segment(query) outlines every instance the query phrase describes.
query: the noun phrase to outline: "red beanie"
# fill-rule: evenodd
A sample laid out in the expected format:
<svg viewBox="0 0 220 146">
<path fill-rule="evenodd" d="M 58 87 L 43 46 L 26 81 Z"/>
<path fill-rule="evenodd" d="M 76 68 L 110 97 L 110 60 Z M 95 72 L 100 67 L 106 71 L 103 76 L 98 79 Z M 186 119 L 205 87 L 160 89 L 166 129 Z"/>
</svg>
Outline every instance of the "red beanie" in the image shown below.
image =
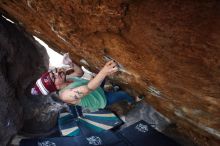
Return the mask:
<svg viewBox="0 0 220 146">
<path fill-rule="evenodd" d="M 47 95 L 52 92 L 56 91 L 57 90 L 55 85 L 50 76 L 49 72 L 44 73 L 38 80 L 37 80 L 35 85 L 31 90 L 31 94 L 34 95 L 41 95 L 39 94 Z"/>
</svg>

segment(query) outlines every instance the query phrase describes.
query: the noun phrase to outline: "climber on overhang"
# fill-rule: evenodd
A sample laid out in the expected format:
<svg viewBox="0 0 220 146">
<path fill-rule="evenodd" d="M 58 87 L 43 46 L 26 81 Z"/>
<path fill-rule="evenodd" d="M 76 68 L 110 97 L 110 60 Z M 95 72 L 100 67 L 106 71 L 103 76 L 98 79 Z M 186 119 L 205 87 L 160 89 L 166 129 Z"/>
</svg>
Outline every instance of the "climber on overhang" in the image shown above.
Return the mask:
<svg viewBox="0 0 220 146">
<path fill-rule="evenodd" d="M 82 71 L 80 67 L 76 67 L 77 65 L 72 63 L 72 61 L 68 62 L 74 67 L 74 73 L 70 75 L 72 77 L 66 78 L 66 73 L 62 70 L 57 70 L 57 72 L 50 71 L 45 73 L 38 79 L 34 88 L 32 88 L 32 94 L 37 95 L 41 94 L 46 95 L 52 92 L 57 91 L 60 99 L 65 102 L 70 104 L 82 106 L 84 108 L 90 109 L 92 111 L 105 108 L 105 107 L 113 104 L 120 101 L 125 100 L 130 104 L 135 103 L 135 101 L 140 101 L 141 99 L 137 96 L 134 98 L 129 95 L 123 91 L 110 92 L 104 91 L 104 84 L 101 84 L 107 76 L 112 74 L 118 71 L 118 66 L 115 61 L 111 60 L 105 64 L 105 65 L 100 71 L 94 78 L 90 80 L 86 80 L 78 77 L 82 76 Z"/>
</svg>

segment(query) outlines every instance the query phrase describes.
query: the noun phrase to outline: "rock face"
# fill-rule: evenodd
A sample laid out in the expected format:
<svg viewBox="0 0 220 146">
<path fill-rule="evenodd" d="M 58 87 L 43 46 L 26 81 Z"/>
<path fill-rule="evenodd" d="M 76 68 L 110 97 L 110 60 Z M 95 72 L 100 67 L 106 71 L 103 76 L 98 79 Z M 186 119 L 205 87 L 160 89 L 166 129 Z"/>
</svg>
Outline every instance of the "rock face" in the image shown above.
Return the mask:
<svg viewBox="0 0 220 146">
<path fill-rule="evenodd" d="M 136 90 L 133 94 L 141 94 L 146 95 L 145 101 L 149 103 L 176 124 L 179 131 L 186 135 L 200 145 L 218 145 L 220 137 L 220 58 L 220 1 L 215 0 L 197 1 L 185 0 L 186 1 L 177 0 L 172 0 L 168 1 L 158 0 L 135 1 L 127 0 L 76 0 L 72 1 L 66 0 L 58 0 L 50 1 L 40 0 L 36 1 L 30 0 L 1 0 L 1 6 L 2 12 L 9 17 L 22 25 L 31 33 L 41 38 L 58 51 L 66 52 L 70 52 L 72 59 L 79 63 L 80 59 L 85 59 L 89 65 L 91 70 L 96 71 L 104 64 L 106 56 L 115 59 L 120 65 L 121 69 L 121 73 L 113 77 L 115 81 L 121 84 L 124 88 Z"/>
<path fill-rule="evenodd" d="M 54 126 L 56 124 L 57 112 L 59 105 L 54 104 L 49 97 L 30 97 L 30 88 L 39 76 L 43 71 L 47 70 L 48 64 L 48 57 L 45 49 L 38 44 L 36 44 L 34 38 L 26 33 L 25 30 L 18 26 L 7 21 L 2 17 L 0 17 L 0 145 L 5 146 L 9 141 L 22 127 L 23 129 L 22 131 L 34 133 L 44 132 L 45 133 L 51 130 Z"/>
</svg>

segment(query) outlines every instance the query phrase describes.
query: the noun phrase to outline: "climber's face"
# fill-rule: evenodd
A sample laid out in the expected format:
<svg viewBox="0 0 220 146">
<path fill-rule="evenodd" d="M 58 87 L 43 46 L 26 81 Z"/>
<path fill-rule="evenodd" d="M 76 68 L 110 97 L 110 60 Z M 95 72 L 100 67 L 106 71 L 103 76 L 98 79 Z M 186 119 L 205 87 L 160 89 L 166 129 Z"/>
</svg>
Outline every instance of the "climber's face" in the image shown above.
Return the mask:
<svg viewBox="0 0 220 146">
<path fill-rule="evenodd" d="M 59 90 L 60 86 L 66 81 L 66 76 L 64 71 L 59 71 L 55 70 L 57 71 L 50 72 L 50 76 L 55 85 L 58 90 Z"/>
</svg>

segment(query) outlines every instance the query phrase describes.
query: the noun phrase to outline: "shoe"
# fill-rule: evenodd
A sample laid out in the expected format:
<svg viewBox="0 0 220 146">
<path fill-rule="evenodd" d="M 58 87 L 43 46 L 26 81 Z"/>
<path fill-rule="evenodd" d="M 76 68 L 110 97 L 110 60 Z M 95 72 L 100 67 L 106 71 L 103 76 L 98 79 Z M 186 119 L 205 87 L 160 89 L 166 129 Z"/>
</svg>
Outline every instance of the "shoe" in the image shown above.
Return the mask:
<svg viewBox="0 0 220 146">
<path fill-rule="evenodd" d="M 135 97 L 135 101 L 136 103 L 141 102 L 144 98 L 144 96 L 142 94 L 141 96 L 137 96 Z"/>
<path fill-rule="evenodd" d="M 81 78 L 88 80 L 90 80 L 96 76 L 96 74 L 90 71 L 83 66 L 81 67 L 84 73 L 82 77 Z"/>
</svg>

